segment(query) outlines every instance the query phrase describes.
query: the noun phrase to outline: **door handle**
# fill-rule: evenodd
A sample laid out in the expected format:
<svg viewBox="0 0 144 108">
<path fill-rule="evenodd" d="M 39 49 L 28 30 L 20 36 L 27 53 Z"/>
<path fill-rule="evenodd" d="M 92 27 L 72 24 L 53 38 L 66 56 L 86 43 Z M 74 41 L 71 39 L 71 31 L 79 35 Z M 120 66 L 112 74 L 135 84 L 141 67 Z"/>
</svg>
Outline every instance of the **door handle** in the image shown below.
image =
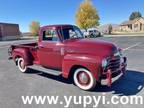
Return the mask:
<svg viewBox="0 0 144 108">
<path fill-rule="evenodd" d="M 39 47 L 40 48 L 44 48 L 41 44 Z"/>
</svg>

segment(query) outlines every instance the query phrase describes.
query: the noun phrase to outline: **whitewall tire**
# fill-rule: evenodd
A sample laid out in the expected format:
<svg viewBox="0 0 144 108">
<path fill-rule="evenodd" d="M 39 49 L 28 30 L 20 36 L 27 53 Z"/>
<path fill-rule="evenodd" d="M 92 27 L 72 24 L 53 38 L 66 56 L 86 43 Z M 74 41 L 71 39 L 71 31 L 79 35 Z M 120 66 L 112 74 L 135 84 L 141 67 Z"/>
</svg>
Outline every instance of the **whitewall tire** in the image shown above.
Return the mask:
<svg viewBox="0 0 144 108">
<path fill-rule="evenodd" d="M 18 58 L 17 64 L 20 71 L 24 73 L 27 71 L 27 65 L 26 67 L 25 62 L 23 58 Z"/>
<path fill-rule="evenodd" d="M 74 72 L 74 76 L 73 77 L 75 85 L 79 87 L 81 89 L 85 90 L 89 90 L 93 89 L 96 85 L 96 80 L 93 76 L 91 72 L 84 68 L 80 68 L 78 69 Z"/>
</svg>

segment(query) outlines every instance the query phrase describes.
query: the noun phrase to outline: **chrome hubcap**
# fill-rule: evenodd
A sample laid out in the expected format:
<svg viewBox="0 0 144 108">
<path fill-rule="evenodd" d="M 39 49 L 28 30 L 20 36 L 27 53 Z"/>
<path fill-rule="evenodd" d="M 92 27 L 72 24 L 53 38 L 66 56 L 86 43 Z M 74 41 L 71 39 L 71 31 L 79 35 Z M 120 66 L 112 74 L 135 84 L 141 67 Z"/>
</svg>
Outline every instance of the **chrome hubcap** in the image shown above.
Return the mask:
<svg viewBox="0 0 144 108">
<path fill-rule="evenodd" d="M 80 84 L 85 85 L 89 84 L 89 81 L 90 79 L 87 73 L 83 72 L 80 72 L 78 75 L 78 79 Z"/>
</svg>

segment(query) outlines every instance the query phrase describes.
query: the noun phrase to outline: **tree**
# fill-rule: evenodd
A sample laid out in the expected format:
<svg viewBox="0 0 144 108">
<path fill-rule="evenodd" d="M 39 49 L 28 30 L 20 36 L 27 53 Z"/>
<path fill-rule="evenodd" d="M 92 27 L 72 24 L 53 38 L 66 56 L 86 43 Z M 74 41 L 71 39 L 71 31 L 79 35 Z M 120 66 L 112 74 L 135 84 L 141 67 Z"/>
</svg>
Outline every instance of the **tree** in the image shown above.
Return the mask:
<svg viewBox="0 0 144 108">
<path fill-rule="evenodd" d="M 113 29 L 112 25 L 110 24 L 108 27 L 108 33 L 111 34 Z"/>
<path fill-rule="evenodd" d="M 85 1 L 81 3 L 76 13 L 76 24 L 81 28 L 87 30 L 89 28 L 91 28 L 99 25 L 99 19 L 100 19 L 97 11 L 95 7 L 93 6 L 91 1 L 89 0 L 85 0 Z"/>
<path fill-rule="evenodd" d="M 129 18 L 129 20 L 134 20 L 134 19 L 142 17 L 142 14 L 139 12 L 132 12 L 132 13 Z"/>
<path fill-rule="evenodd" d="M 36 21 L 32 21 L 30 25 L 29 24 L 29 29 L 32 34 L 32 35 L 37 36 L 39 31 L 40 25 L 40 23 Z"/>
</svg>

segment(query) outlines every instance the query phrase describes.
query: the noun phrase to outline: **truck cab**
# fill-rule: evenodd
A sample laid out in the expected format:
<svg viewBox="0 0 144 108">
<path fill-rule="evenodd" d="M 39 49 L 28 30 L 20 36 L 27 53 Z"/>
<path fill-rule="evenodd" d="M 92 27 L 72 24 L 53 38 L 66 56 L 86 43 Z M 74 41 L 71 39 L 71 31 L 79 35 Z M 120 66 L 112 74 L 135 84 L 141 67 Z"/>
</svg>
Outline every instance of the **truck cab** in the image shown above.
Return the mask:
<svg viewBox="0 0 144 108">
<path fill-rule="evenodd" d="M 48 25 L 50 26 L 45 26 L 40 28 L 39 33 L 39 37 L 38 42 L 32 43 L 27 44 L 13 45 L 9 48 L 9 52 L 10 58 L 12 58 L 15 62 L 19 69 L 23 72 L 28 72 L 30 67 L 38 66 L 41 72 L 43 69 L 48 72 L 47 73 L 55 75 L 60 75 L 60 76 L 68 79 L 69 78 L 73 79 L 74 83 L 80 88 L 84 90 L 89 90 L 95 87 L 98 83 L 102 83 L 103 80 L 106 80 L 106 84 L 110 87 L 113 81 L 113 78 L 121 76 L 126 72 L 126 64 L 127 66 L 126 60 L 127 62 L 126 57 L 123 57 L 122 52 L 122 50 L 112 43 L 96 39 L 85 39 L 82 32 L 80 30 L 77 26 L 73 25 Z"/>
<path fill-rule="evenodd" d="M 72 26 L 64 25 L 62 26 L 46 26 L 41 28 L 40 33 L 38 44 L 38 46 L 39 48 L 37 53 L 39 58 L 39 64 L 40 64 L 45 67 L 53 68 L 57 69 L 62 70 L 62 62 L 64 58 L 64 57 L 67 53 L 67 50 L 64 49 L 68 46 L 64 43 L 66 43 L 66 40 L 74 39 L 78 39 L 83 38 L 83 36 L 82 34 L 76 26 Z M 47 57 L 47 61 L 46 59 Z"/>
</svg>

